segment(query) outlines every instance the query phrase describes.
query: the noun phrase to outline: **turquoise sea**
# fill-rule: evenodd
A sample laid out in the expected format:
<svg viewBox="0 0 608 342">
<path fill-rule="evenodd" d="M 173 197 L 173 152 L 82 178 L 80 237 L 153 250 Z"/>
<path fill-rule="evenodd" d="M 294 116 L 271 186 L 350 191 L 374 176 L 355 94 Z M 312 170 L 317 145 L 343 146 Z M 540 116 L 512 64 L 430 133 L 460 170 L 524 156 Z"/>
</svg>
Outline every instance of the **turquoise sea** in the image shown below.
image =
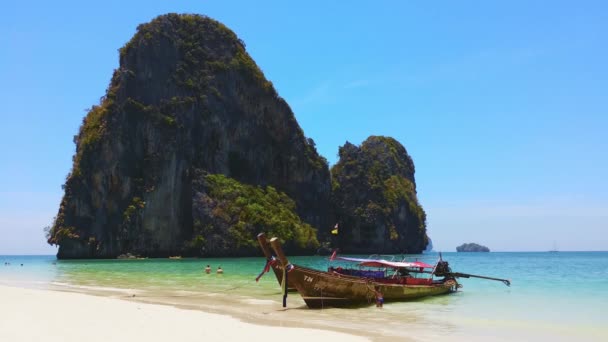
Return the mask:
<svg viewBox="0 0 608 342">
<path fill-rule="evenodd" d="M 410 302 L 388 303 L 380 309 L 373 306 L 353 309 L 335 309 L 313 310 L 307 308 L 297 293 L 289 293 L 287 310 L 282 309 L 280 288 L 273 274 L 268 272 L 257 284 L 254 279 L 264 266 L 264 258 L 197 259 L 91 260 L 66 261 L 58 260 L 53 256 L 0 256 L 0 285 L 82 292 L 131 300 L 167 304 L 188 308 L 228 314 L 256 323 L 287 326 L 305 326 L 337 330 L 371 337 L 378 341 L 410 340 L 421 341 L 463 340 L 476 341 L 497 340 L 608 341 L 608 327 L 605 322 L 608 308 L 608 252 L 508 253 L 493 252 L 489 253 L 442 253 L 454 271 L 511 279 L 512 284 L 510 288 L 499 282 L 476 279 L 460 279 L 463 287 L 458 293 Z M 291 257 L 290 262 L 325 270 L 329 264 L 327 257 Z M 437 260 L 437 254 L 430 253 L 408 257 L 432 263 Z M 207 263 L 215 270 L 220 265 L 225 271 L 224 275 L 205 274 L 203 270 Z"/>
</svg>

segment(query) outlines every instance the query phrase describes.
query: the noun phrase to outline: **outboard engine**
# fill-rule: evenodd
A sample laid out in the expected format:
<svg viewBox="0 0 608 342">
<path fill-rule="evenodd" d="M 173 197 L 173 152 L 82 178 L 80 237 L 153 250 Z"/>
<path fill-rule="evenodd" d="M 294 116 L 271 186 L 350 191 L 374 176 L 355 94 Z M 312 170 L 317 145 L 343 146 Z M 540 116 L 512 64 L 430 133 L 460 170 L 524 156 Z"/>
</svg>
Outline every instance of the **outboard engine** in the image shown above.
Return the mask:
<svg viewBox="0 0 608 342">
<path fill-rule="evenodd" d="M 449 268 L 449 264 L 447 261 L 439 260 L 435 268 L 434 275 L 441 277 L 442 276 L 446 276 L 452 273 L 450 266 Z"/>
</svg>

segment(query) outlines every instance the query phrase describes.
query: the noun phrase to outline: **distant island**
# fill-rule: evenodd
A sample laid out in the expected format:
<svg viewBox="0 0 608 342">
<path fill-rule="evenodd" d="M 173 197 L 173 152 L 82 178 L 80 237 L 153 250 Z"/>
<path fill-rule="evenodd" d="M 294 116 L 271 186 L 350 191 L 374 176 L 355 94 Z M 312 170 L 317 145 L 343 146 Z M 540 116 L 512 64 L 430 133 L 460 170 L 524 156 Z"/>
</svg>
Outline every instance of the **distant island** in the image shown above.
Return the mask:
<svg viewBox="0 0 608 342">
<path fill-rule="evenodd" d="M 488 247 L 484 246 L 474 243 L 465 243 L 455 248 L 459 252 L 490 252 L 490 250 Z"/>
</svg>

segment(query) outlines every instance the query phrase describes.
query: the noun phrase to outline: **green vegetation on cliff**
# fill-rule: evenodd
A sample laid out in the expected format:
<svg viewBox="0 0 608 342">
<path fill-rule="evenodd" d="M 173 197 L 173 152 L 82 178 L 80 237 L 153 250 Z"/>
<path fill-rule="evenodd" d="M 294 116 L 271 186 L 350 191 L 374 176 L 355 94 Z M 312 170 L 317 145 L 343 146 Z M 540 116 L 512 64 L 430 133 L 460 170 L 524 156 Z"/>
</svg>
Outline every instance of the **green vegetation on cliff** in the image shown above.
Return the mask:
<svg viewBox="0 0 608 342">
<path fill-rule="evenodd" d="M 244 42 L 237 37 L 235 33 L 221 23 L 207 17 L 193 14 L 170 14 L 156 18 L 150 23 L 139 25 L 137 34 L 123 47 L 119 50 L 121 60 L 127 60 L 142 46 L 153 49 L 157 49 L 165 45 L 168 39 L 176 50 L 166 53 L 164 57 L 180 56 L 171 75 L 176 84 L 192 95 L 200 95 L 208 89 L 210 78 L 215 74 L 224 72 L 235 71 L 245 77 L 265 92 L 278 96 L 271 82 L 266 79 L 262 71 L 246 52 Z M 223 95 L 217 88 L 211 88 L 211 93 L 219 98 Z M 208 47 L 223 45 L 223 49 L 212 49 Z"/>
<path fill-rule="evenodd" d="M 295 202 L 284 193 L 278 191 L 272 186 L 261 187 L 244 184 L 220 174 L 197 177 L 199 181 L 195 183 L 194 205 L 197 209 L 193 214 L 195 220 L 194 225 L 193 239 L 190 245 L 196 248 L 201 248 L 202 255 L 239 255 L 255 253 L 259 248 L 256 238 L 257 233 L 263 231 L 272 236 L 278 236 L 292 249 L 303 251 L 316 249 L 319 245 L 316 236 L 316 231 L 309 225 L 302 222 L 299 216 L 295 214 Z"/>
<path fill-rule="evenodd" d="M 426 214 L 417 200 L 414 176 L 414 163 L 402 145 L 391 137 L 371 136 L 358 147 L 347 142 L 339 151 L 340 160 L 332 169 L 332 201 L 337 219 L 340 224 L 340 230 L 337 240 L 343 250 L 352 252 L 419 253 L 424 250 L 428 242 L 426 234 Z"/>
</svg>

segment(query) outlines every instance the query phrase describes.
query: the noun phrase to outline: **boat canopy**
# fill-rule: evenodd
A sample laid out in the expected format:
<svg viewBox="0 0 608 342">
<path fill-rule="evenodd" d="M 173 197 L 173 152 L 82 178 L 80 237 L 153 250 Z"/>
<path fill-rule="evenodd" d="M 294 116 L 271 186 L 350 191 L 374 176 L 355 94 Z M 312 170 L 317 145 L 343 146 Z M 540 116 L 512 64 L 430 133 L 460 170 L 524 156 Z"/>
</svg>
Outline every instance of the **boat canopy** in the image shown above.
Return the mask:
<svg viewBox="0 0 608 342">
<path fill-rule="evenodd" d="M 435 266 L 422 262 L 418 261 L 412 262 L 401 262 L 389 261 L 382 259 L 366 259 L 358 258 L 340 257 L 336 257 L 336 259 L 353 262 L 359 263 L 359 266 L 374 267 L 388 267 L 396 269 L 403 268 L 428 268 L 432 269 Z"/>
</svg>

